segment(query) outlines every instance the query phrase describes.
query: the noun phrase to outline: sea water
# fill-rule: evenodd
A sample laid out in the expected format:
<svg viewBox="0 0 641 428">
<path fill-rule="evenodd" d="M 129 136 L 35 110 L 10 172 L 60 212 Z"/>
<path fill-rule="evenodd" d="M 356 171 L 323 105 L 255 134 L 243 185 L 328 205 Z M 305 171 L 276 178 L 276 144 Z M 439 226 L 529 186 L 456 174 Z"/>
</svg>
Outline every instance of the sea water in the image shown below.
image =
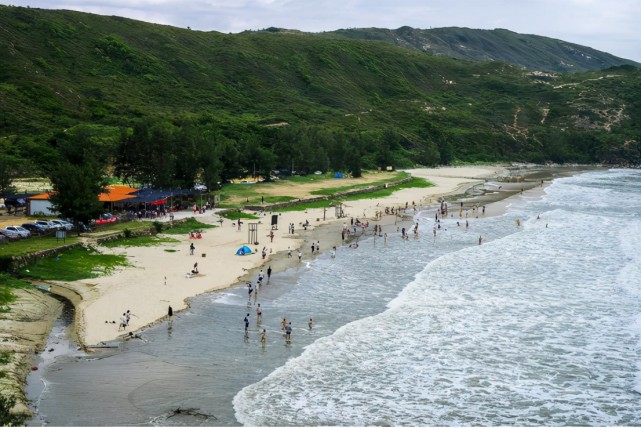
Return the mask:
<svg viewBox="0 0 641 428">
<path fill-rule="evenodd" d="M 434 236 L 434 209 L 418 213 L 419 239 L 401 240 L 395 225 L 386 227 L 387 237 L 360 239 L 357 248 L 341 247 L 335 260 L 328 253 L 272 278 L 255 299 L 249 300 L 244 286 L 195 298 L 190 309 L 175 316 L 172 324 L 162 324 L 142 333 L 142 340 L 127 341 L 119 353 L 63 359 L 48 367 L 43 375 L 47 388 L 36 398 L 40 421 L 55 425 L 393 425 L 639 425 L 641 421 L 640 333 L 641 247 L 641 172 L 633 170 L 594 171 L 554 181 L 541 197 L 518 196 L 504 215 L 490 218 L 470 209 L 462 218 L 442 219 Z M 286 343 L 280 326 L 283 317 L 294 324 L 291 344 Z M 263 307 L 263 323 L 256 323 L 256 301 Z M 250 333 L 245 337 L 242 319 L 250 313 Z M 260 345 L 259 335 L 265 328 L 267 345 Z"/>
</svg>

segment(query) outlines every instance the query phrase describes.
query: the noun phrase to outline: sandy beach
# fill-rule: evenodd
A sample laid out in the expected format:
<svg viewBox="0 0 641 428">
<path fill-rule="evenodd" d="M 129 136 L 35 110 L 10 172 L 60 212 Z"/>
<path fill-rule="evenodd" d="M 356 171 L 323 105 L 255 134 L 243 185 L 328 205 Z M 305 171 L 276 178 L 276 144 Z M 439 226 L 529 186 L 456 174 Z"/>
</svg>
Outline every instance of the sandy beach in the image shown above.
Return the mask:
<svg viewBox="0 0 641 428">
<path fill-rule="evenodd" d="M 236 256 L 236 250 L 248 241 L 247 220 L 238 231 L 237 225 L 229 220 L 220 218 L 215 212 L 209 211 L 195 216 L 198 221 L 220 226 L 203 231 L 201 239 L 191 239 L 187 236 L 179 237 L 180 243 L 165 244 L 158 247 L 101 248 L 102 251 L 125 254 L 132 266 L 120 270 L 111 275 L 90 280 L 54 284 L 52 291 L 72 299 L 76 307 L 76 330 L 78 342 L 88 347 L 110 341 L 140 330 L 166 318 L 169 306 L 176 312 L 187 307 L 189 298 L 203 293 L 232 286 L 248 280 L 255 281 L 259 268 L 266 272 L 270 265 L 274 272 L 281 271 L 298 262 L 297 251 L 301 251 L 303 260 L 312 257 L 311 242 L 320 242 L 321 253 L 341 244 L 341 232 L 343 224 L 355 218 L 381 225 L 384 232 L 396 233 L 395 222 L 402 219 L 393 215 L 384 215 L 380 221 L 375 221 L 375 213 L 389 207 L 409 206 L 405 220 L 411 219 L 413 202 L 422 207 L 435 203 L 439 197 L 462 193 L 467 189 L 490 178 L 504 175 L 506 171 L 503 167 L 483 166 L 409 170 L 411 174 L 434 182 L 434 187 L 403 189 L 386 198 L 351 201 L 345 205 L 345 219 L 336 219 L 333 211 L 327 210 L 323 221 L 323 209 L 313 209 L 303 212 L 287 212 L 279 215 L 278 230 L 274 230 L 273 243 L 268 236 L 271 230 L 270 216 L 267 212 L 258 222 L 258 245 L 249 245 L 255 251 L 252 255 Z M 120 316 L 129 309 L 132 314 L 127 330 L 119 329 Z M 194 215 L 191 211 L 176 213 L 176 219 Z M 199 275 L 188 275 L 194 264 L 198 263 Z M 295 233 L 289 235 L 287 226 L 294 223 Z M 195 255 L 190 255 L 189 246 L 192 241 L 195 246 Z M 311 225 L 304 231 L 302 224 L 307 221 Z M 293 258 L 287 258 L 288 249 L 292 251 Z M 267 253 L 263 260 L 261 253 L 264 247 Z"/>
</svg>

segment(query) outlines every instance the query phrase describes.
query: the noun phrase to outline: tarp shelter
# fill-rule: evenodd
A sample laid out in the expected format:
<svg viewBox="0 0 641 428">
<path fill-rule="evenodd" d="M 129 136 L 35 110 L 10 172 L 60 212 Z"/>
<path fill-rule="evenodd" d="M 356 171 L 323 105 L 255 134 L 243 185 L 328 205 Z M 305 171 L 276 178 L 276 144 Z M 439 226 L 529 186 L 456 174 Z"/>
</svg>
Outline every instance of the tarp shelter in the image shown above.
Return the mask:
<svg viewBox="0 0 641 428">
<path fill-rule="evenodd" d="M 251 248 L 247 247 L 249 246 L 244 245 L 237 250 L 236 255 L 244 255 L 251 254 L 252 252 Z"/>
<path fill-rule="evenodd" d="M 343 174 L 341 172 L 337 172 L 334 174 L 334 178 L 343 178 Z"/>
<path fill-rule="evenodd" d="M 146 188 L 138 190 L 134 194 L 134 198 L 129 202 L 137 203 L 141 203 L 153 205 L 163 205 L 167 203 L 169 198 L 175 198 L 180 196 L 193 194 L 193 191 L 186 189 L 159 189 Z"/>
</svg>

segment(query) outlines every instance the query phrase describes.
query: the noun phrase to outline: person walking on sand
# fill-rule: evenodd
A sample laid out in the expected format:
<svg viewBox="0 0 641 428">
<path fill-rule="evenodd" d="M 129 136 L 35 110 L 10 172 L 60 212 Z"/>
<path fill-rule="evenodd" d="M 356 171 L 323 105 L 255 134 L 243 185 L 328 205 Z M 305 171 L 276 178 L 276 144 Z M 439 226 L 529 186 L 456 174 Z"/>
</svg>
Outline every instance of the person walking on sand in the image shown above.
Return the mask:
<svg viewBox="0 0 641 428">
<path fill-rule="evenodd" d="M 270 242 L 273 242 L 274 236 L 274 232 L 272 231 L 274 230 L 270 231 L 269 238 L 270 236 Z"/>
<path fill-rule="evenodd" d="M 260 303 L 259 304 L 258 302 L 256 311 L 257 313 L 257 324 L 261 324 L 260 323 L 262 320 L 262 309 Z"/>
<path fill-rule="evenodd" d="M 193 242 L 192 242 L 189 247 L 190 253 L 190 255 L 194 255 L 195 247 Z"/>
<path fill-rule="evenodd" d="M 118 330 L 119 332 L 121 328 L 124 330 L 126 330 L 127 324 L 127 320 L 126 313 L 123 313 L 122 317 L 120 319 L 120 324 Z"/>
</svg>

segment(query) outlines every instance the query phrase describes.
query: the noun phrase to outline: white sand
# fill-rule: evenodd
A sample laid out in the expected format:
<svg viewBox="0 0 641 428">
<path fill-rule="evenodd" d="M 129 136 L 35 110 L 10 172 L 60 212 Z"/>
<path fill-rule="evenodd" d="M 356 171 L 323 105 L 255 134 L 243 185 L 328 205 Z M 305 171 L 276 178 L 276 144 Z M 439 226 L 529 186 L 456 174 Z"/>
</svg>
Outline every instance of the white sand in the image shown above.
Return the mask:
<svg viewBox="0 0 641 428">
<path fill-rule="evenodd" d="M 113 249 L 115 253 L 125 254 L 134 267 L 124 268 L 111 275 L 87 281 L 80 281 L 59 285 L 74 290 L 83 298 L 77 306 L 76 324 L 80 342 L 86 345 L 112 340 L 131 331 L 135 331 L 154 323 L 167 315 L 169 304 L 175 312 L 184 309 L 189 298 L 208 291 L 234 286 L 248 270 L 269 262 L 271 257 L 291 246 L 296 260 L 296 249 L 302 245 L 306 234 L 299 225 L 307 219 L 314 227 L 332 222 L 344 222 L 334 217 L 334 210 L 326 210 L 326 221 L 322 221 L 323 209 L 314 209 L 307 212 L 286 212 L 279 217 L 279 230 L 274 231 L 275 236 L 272 244 L 267 236 L 271 229 L 269 216 L 262 217 L 258 232 L 259 245 L 257 254 L 242 256 L 235 255 L 236 249 L 248 242 L 247 223 L 253 220 L 245 220 L 240 233 L 230 220 L 224 220 L 222 226 L 214 229 L 205 229 L 200 240 L 191 240 L 186 236 L 178 237 L 182 242 L 154 247 L 131 247 Z M 375 212 L 386 206 L 400 206 L 415 201 L 418 206 L 436 202 L 439 196 L 461 192 L 488 177 L 493 177 L 503 173 L 503 167 L 456 167 L 409 170 L 413 175 L 425 178 L 436 185 L 432 187 L 403 189 L 386 198 L 351 201 L 346 204 L 347 217 L 373 217 Z M 128 308 L 134 315 L 126 332 L 118 331 L 120 317 Z M 195 217 L 203 223 L 218 224 L 218 216 L 209 211 L 204 214 L 199 214 Z M 197 261 L 200 274 L 191 278 L 186 276 Z M 295 223 L 296 235 L 288 235 L 288 223 Z M 194 242 L 196 249 L 194 257 L 189 255 L 189 242 Z M 267 247 L 267 259 L 262 261 L 261 253 L 263 246 Z M 176 218 L 193 216 L 191 212 L 177 213 Z M 321 239 L 321 250 L 325 251 L 329 249 Z M 165 249 L 175 249 L 177 252 L 166 252 Z M 309 253 L 306 247 L 302 251 Z"/>
</svg>

